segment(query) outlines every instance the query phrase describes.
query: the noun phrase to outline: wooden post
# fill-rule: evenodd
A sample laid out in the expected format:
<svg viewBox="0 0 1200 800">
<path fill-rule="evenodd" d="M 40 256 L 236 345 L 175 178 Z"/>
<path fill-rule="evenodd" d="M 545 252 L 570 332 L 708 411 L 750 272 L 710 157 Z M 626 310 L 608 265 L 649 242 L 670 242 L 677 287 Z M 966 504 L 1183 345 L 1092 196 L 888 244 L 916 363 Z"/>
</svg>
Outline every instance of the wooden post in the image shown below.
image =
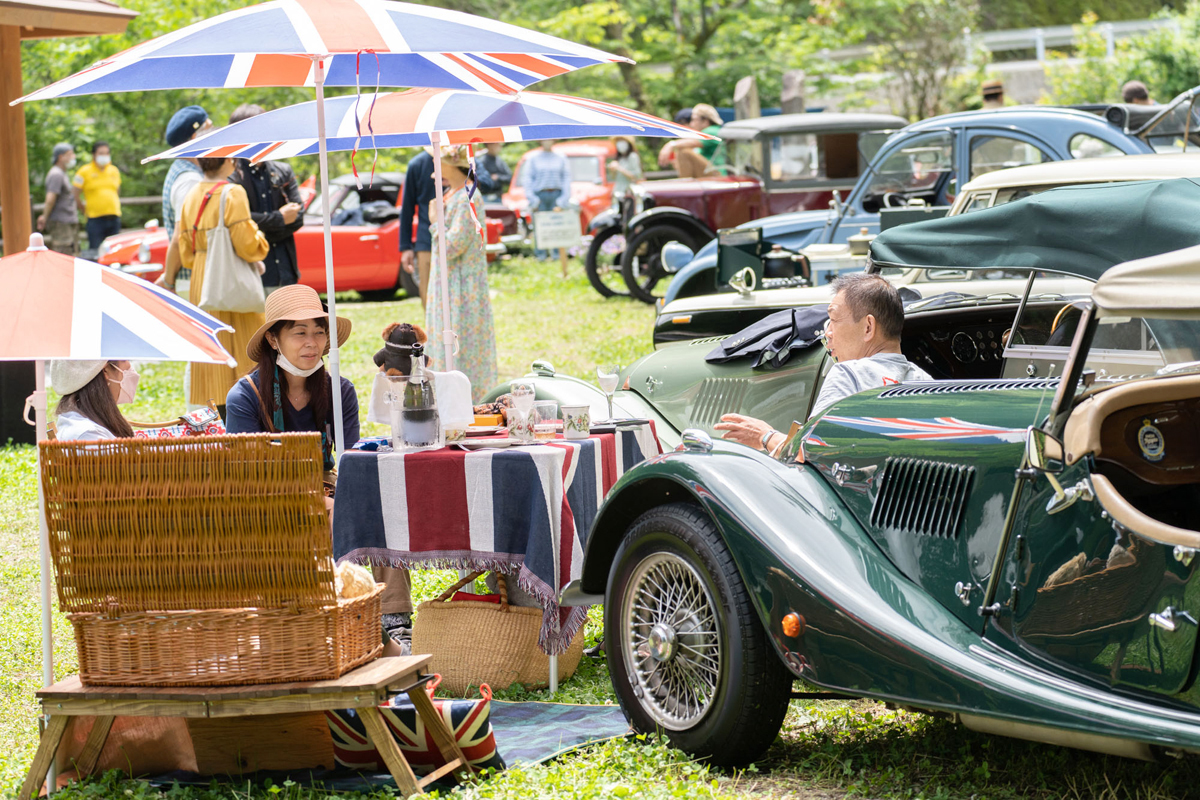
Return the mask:
<svg viewBox="0 0 1200 800">
<path fill-rule="evenodd" d="M 805 90 L 806 73 L 802 70 L 790 70 L 783 73 L 782 79 L 781 106 L 782 114 L 806 113 Z"/>
<path fill-rule="evenodd" d="M 562 273 L 564 279 L 568 277 L 568 254 L 567 249 L 563 248 L 559 249 Z"/>
<path fill-rule="evenodd" d="M 24 108 L 22 104 L 12 108 L 9 102 L 23 95 L 22 86 L 20 29 L 16 25 L 0 26 L 0 217 L 5 255 L 10 255 L 26 250 L 32 231 Z"/>
<path fill-rule="evenodd" d="M 761 118 L 761 110 L 755 76 L 746 76 L 738 81 L 735 86 L 734 97 L 735 119 Z"/>
</svg>

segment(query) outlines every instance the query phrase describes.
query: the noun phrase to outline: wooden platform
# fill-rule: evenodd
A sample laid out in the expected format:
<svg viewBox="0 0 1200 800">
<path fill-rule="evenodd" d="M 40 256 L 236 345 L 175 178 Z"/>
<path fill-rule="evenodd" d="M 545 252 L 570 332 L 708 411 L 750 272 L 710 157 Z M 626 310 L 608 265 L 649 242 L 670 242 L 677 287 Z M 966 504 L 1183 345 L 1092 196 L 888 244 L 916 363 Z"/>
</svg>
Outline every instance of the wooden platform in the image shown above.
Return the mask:
<svg viewBox="0 0 1200 800">
<path fill-rule="evenodd" d="M 71 716 L 96 716 L 96 721 L 76 762 L 80 777 L 92 772 L 116 716 L 207 718 L 243 717 L 354 708 L 360 715 L 371 740 L 383 758 L 403 796 L 420 792 L 425 785 L 447 774 L 472 771 L 422 686 L 421 670 L 432 658 L 428 655 L 380 658 L 331 681 L 218 687 L 132 688 L 84 686 L 75 675 L 36 693 L 49 720 L 18 799 L 29 800 L 40 790 Z M 386 726 L 377 708 L 396 693 L 407 693 L 448 763 L 419 781 Z"/>
</svg>

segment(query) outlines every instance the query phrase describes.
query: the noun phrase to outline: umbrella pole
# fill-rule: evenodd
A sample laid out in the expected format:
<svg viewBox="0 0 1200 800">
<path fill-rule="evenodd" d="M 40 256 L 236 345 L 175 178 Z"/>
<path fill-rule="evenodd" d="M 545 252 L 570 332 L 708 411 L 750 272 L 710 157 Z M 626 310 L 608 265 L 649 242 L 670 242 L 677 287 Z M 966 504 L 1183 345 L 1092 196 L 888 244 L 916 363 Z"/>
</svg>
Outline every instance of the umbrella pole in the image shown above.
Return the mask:
<svg viewBox="0 0 1200 800">
<path fill-rule="evenodd" d="M 54 683 L 53 660 L 53 640 L 50 589 L 50 562 L 48 528 L 46 517 L 39 448 L 37 454 L 37 487 L 39 534 L 40 601 L 43 685 L 48 687 Z M 37 360 L 35 364 L 35 384 L 34 405 L 36 441 L 40 442 L 46 439 L 47 423 L 47 404 L 45 390 L 45 360 Z M 56 782 L 55 767 L 52 762 L 48 770 L 46 786 L 48 794 L 54 791 Z"/>
<path fill-rule="evenodd" d="M 443 317 L 443 322 L 441 334 L 443 340 L 445 359 L 444 371 L 454 370 L 454 335 L 451 318 L 451 306 L 448 289 L 448 274 L 446 244 L 445 238 L 448 227 L 445 223 L 445 207 L 442 189 L 441 132 L 434 131 L 431 135 L 431 142 L 435 153 L 434 158 L 435 195 L 438 221 L 437 232 L 437 242 L 441 301 Z"/>
<path fill-rule="evenodd" d="M 324 96 L 325 71 L 322 58 L 315 61 L 315 84 L 319 156 L 320 188 L 323 201 L 323 238 L 326 274 L 326 290 L 329 319 L 328 328 L 330 347 L 328 366 L 331 378 L 335 450 L 335 462 L 344 451 L 344 433 L 340 371 L 340 356 L 337 333 L 335 289 L 332 247 L 330 197 L 328 177 L 328 156 L 326 138 Z"/>
</svg>

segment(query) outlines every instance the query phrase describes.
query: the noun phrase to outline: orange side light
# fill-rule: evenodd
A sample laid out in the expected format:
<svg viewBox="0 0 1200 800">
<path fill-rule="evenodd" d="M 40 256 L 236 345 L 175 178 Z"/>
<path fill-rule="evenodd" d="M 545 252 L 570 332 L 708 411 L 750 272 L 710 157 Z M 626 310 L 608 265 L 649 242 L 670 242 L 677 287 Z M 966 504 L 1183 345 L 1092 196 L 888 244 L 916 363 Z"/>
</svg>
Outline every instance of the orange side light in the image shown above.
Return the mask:
<svg viewBox="0 0 1200 800">
<path fill-rule="evenodd" d="M 795 612 L 791 612 L 784 616 L 781 622 L 781 627 L 783 635 L 790 638 L 794 638 L 798 637 L 803 633 L 805 626 L 803 618 Z"/>
</svg>

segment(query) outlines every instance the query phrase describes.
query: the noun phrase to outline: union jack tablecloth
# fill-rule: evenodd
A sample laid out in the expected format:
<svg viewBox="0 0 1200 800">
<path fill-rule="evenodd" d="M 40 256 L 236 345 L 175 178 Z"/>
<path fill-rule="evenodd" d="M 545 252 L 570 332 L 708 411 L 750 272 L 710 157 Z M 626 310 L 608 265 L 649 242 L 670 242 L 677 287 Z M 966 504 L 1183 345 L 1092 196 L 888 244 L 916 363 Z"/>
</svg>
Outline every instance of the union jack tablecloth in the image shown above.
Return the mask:
<svg viewBox="0 0 1200 800">
<path fill-rule="evenodd" d="M 545 611 L 539 643 L 549 655 L 564 652 L 586 617 L 586 608 L 559 609 L 556 600 L 561 589 L 580 576 L 587 536 L 602 499 L 625 470 L 660 451 L 652 424 L 578 440 L 557 439 L 546 444 L 467 452 L 454 448 L 408 454 L 348 451 L 341 457 L 333 521 L 334 557 L 364 563 L 497 571 L 516 575 L 520 586 L 539 599 Z"/>
</svg>

